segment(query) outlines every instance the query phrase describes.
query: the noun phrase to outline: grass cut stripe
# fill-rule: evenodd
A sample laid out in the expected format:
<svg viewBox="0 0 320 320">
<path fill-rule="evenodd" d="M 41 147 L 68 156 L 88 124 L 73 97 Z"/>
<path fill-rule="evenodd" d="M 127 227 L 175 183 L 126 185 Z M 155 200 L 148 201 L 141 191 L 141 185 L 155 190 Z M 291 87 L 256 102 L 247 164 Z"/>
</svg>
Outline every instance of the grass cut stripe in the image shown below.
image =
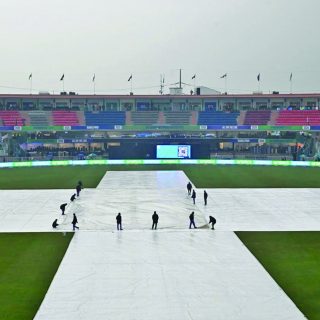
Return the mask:
<svg viewBox="0 0 320 320">
<path fill-rule="evenodd" d="M 33 319 L 47 291 L 73 236 L 73 233 L 0 233 L 0 318 L 10 320 Z"/>
<path fill-rule="evenodd" d="M 286 293 L 307 318 L 316 320 L 320 319 L 320 232 L 236 232 L 237 235 L 273 278 Z"/>
<path fill-rule="evenodd" d="M 60 167 L 56 167 L 38 168 L 34 167 L 26 168 L 19 168 L 0 170 L 0 189 L 10 189 L 14 190 L 21 189 L 74 189 L 76 186 L 78 181 L 80 180 L 84 182 L 84 187 L 91 188 L 95 188 L 103 177 L 106 171 L 106 166 L 76 166 L 68 167 L 62 166 Z"/>
<path fill-rule="evenodd" d="M 201 188 L 319 188 L 320 184 L 320 168 L 282 167 L 231 166 L 193 165 L 120 165 L 108 166 L 103 165 L 99 166 L 79 166 L 39 168 L 26 168 L 0 169 L 0 189 L 73 189 L 79 180 L 83 181 L 85 188 L 95 188 L 101 180 L 107 170 L 112 171 L 128 171 L 132 170 L 137 171 L 160 170 L 183 170 L 196 187 Z"/>
</svg>

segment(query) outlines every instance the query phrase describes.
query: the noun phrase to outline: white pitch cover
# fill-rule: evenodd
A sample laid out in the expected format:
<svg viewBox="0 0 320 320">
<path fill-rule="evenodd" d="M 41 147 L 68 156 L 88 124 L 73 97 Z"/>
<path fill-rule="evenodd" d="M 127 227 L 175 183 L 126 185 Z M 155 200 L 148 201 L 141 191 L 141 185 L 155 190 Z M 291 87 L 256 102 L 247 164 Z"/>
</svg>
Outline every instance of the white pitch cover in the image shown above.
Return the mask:
<svg viewBox="0 0 320 320">
<path fill-rule="evenodd" d="M 35 319 L 125 319 L 151 319 L 168 320 L 191 319 L 195 320 L 212 319 L 304 319 L 303 315 L 236 236 L 232 230 L 319 230 L 320 223 L 317 213 L 320 203 L 320 189 L 206 189 L 209 195 L 207 208 L 203 202 L 203 189 L 197 189 L 196 205 L 187 194 L 186 185 L 189 179 L 182 171 L 134 171 L 130 172 L 108 172 L 96 189 L 84 189 L 78 199 L 67 207 L 65 218 L 60 215 L 60 204 L 69 200 L 74 190 L 42 190 L 0 191 L 0 199 L 2 206 L 0 232 L 71 231 L 72 213 L 77 213 L 80 230 L 76 233 L 39 310 Z M 160 217 L 157 231 L 151 231 L 151 215 L 155 209 Z M 206 225 L 209 214 L 217 218 L 216 231 L 210 230 Z M 122 213 L 124 231 L 117 231 L 115 218 L 118 212 Z M 194 211 L 197 230 L 189 230 L 189 214 Z M 60 224 L 57 231 L 52 231 L 51 224 L 56 217 Z"/>
</svg>

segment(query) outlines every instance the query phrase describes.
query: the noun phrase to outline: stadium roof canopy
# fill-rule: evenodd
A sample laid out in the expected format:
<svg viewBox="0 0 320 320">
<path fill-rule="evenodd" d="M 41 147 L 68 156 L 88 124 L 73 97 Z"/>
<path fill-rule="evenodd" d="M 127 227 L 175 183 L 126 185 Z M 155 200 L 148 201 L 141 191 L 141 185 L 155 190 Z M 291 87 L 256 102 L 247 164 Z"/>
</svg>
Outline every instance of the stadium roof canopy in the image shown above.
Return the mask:
<svg viewBox="0 0 320 320">
<path fill-rule="evenodd" d="M 78 99 L 80 98 L 83 99 L 137 99 L 200 99 L 214 98 L 218 99 L 225 98 L 244 98 L 248 99 L 275 98 L 296 98 L 294 99 L 303 98 L 320 98 L 320 93 L 296 93 L 292 94 L 228 94 L 206 95 L 100 95 L 88 94 L 84 95 L 80 94 L 73 95 L 47 94 L 46 95 L 40 94 L 0 94 L 0 98 L 16 98 L 27 99 L 33 98 L 48 99 L 53 98 Z"/>
</svg>

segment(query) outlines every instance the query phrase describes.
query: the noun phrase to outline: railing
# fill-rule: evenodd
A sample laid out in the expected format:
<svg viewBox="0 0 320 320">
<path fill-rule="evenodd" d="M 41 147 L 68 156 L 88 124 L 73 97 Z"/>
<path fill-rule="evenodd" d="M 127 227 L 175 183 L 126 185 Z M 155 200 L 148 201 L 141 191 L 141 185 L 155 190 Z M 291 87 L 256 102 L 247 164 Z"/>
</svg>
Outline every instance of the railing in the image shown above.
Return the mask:
<svg viewBox="0 0 320 320">
<path fill-rule="evenodd" d="M 211 159 L 235 159 L 239 160 L 243 159 L 244 160 L 248 159 L 253 160 L 293 160 L 293 156 L 286 154 L 282 154 L 272 155 L 264 154 L 244 153 L 238 153 L 234 154 L 230 153 L 214 153 L 212 154 L 211 155 Z"/>
<path fill-rule="evenodd" d="M 34 161 L 48 161 L 55 160 L 59 161 L 68 160 L 79 160 L 78 156 L 54 156 L 49 158 L 48 156 L 44 156 L 36 155 L 38 156 L 22 157 L 14 157 L 0 156 L 0 162 L 15 162 Z M 99 156 L 98 156 L 94 158 L 94 160 L 105 159 L 105 157 Z"/>
</svg>

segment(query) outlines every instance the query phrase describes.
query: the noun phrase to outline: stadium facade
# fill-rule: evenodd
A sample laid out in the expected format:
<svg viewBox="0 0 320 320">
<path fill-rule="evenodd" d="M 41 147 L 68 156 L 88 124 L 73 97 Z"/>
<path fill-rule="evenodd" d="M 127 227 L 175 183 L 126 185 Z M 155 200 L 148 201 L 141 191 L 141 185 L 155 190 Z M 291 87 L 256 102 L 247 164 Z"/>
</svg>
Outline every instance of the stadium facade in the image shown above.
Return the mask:
<svg viewBox="0 0 320 320">
<path fill-rule="evenodd" d="M 51 158 L 64 156 L 73 157 L 79 154 L 79 150 L 84 151 L 84 156 L 95 154 L 113 159 L 149 159 L 159 158 L 157 154 L 163 150 L 162 145 L 190 146 L 190 148 L 177 149 L 183 157 L 201 159 L 223 156 L 265 158 L 279 159 L 288 158 L 298 159 L 300 155 L 310 157 L 320 154 L 320 146 L 317 135 L 320 130 L 320 93 L 306 94 L 257 94 L 243 95 L 239 94 L 191 95 L 78 95 L 73 92 L 65 93 L 59 95 L 43 94 L 36 95 L 6 94 L 0 95 L 0 132 L 2 136 L 0 155 L 15 157 L 27 156 L 39 159 L 39 151 L 41 157 Z M 172 147 L 168 147 L 164 154 L 170 157 Z"/>
<path fill-rule="evenodd" d="M 291 107 L 295 109 L 319 109 L 320 105 L 320 93 L 300 94 L 246 94 L 190 95 L 182 95 L 178 96 L 168 95 L 80 95 L 70 92 L 70 94 L 54 95 L 44 94 L 34 95 L 0 94 L 0 110 L 50 110 L 54 109 L 92 111 L 203 111 L 207 110 L 226 111 L 255 110 L 278 110 Z"/>
</svg>

